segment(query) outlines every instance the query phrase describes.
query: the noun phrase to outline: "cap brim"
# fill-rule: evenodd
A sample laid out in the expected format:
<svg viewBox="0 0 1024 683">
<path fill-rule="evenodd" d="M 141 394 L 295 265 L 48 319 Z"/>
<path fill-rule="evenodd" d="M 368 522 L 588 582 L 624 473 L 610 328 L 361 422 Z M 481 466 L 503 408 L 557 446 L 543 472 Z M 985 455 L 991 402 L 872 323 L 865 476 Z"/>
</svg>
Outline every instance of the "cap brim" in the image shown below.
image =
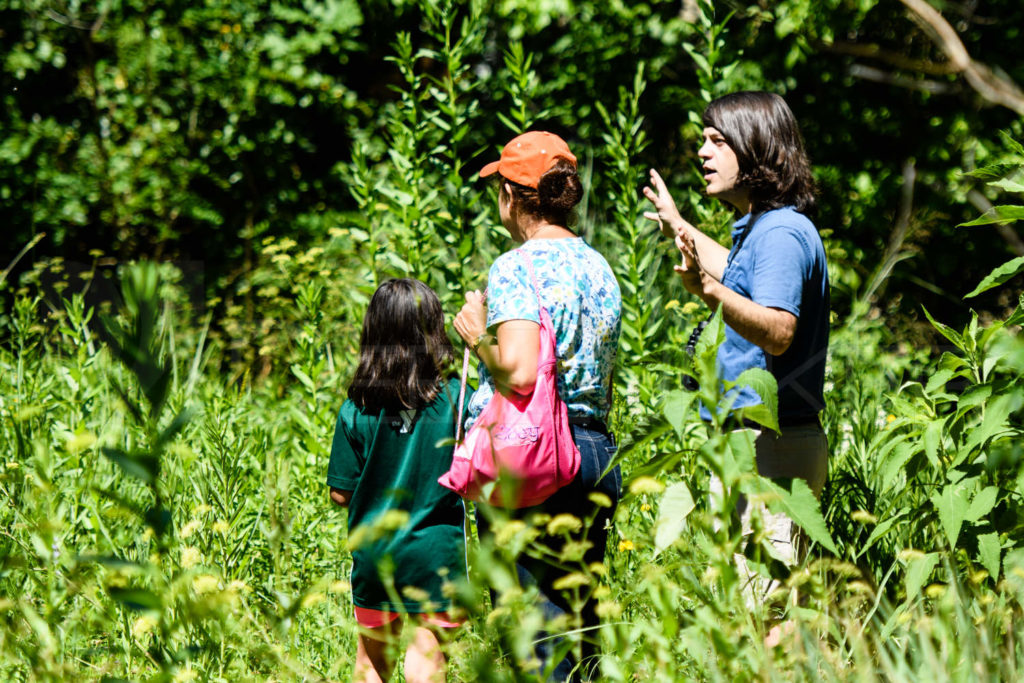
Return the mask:
<svg viewBox="0 0 1024 683">
<path fill-rule="evenodd" d="M 499 167 L 500 161 L 496 161 L 488 164 L 483 167 L 479 173 L 479 177 L 484 178 L 492 175 L 497 172 Z"/>
</svg>

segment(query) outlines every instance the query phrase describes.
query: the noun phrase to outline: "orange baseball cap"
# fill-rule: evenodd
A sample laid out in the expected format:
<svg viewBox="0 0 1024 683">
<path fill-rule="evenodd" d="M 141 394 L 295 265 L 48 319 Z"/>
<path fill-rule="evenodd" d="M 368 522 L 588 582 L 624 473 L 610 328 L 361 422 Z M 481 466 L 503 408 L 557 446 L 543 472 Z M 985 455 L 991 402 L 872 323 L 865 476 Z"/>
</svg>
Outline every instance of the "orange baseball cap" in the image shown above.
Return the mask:
<svg viewBox="0 0 1024 683">
<path fill-rule="evenodd" d="M 536 189 L 541 176 L 553 167 L 557 159 L 564 158 L 575 166 L 577 161 L 564 140 L 553 133 L 541 131 L 530 131 L 516 137 L 504 146 L 499 160 L 488 164 L 480 172 L 480 178 L 486 177 L 498 172 L 504 177 L 516 183 Z"/>
</svg>

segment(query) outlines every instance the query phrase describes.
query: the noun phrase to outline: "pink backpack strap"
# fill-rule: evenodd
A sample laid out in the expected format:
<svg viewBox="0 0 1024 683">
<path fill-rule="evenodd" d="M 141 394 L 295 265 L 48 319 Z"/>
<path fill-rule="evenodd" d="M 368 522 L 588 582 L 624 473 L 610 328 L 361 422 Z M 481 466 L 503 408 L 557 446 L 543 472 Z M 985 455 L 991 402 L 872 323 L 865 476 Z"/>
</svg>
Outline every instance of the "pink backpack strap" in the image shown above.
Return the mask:
<svg viewBox="0 0 1024 683">
<path fill-rule="evenodd" d="M 467 345 L 464 350 L 464 355 L 460 383 L 460 390 L 458 402 L 458 407 L 455 419 L 456 420 L 455 437 L 456 443 L 462 440 L 462 422 L 461 418 L 463 414 L 465 395 L 467 383 L 468 370 L 470 358 L 470 350 Z M 539 288 L 532 265 L 532 261 L 526 253 L 519 249 L 516 250 L 524 260 L 531 279 L 532 284 L 539 308 L 543 308 L 539 293 Z"/>
<path fill-rule="evenodd" d="M 464 401 L 467 383 L 467 378 L 470 356 L 470 350 L 467 345 L 464 350 L 464 356 L 460 384 L 460 388 L 457 412 L 455 416 L 455 439 L 457 443 L 462 440 L 462 418 L 464 406 Z"/>
</svg>

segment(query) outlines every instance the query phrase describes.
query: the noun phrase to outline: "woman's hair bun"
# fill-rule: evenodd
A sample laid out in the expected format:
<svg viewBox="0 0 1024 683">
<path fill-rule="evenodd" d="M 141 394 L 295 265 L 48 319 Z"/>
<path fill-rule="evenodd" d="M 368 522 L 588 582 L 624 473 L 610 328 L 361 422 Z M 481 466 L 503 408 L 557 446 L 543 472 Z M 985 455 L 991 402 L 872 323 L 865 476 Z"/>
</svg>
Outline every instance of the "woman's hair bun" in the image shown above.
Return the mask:
<svg viewBox="0 0 1024 683">
<path fill-rule="evenodd" d="M 569 212 L 581 201 L 583 194 L 582 184 L 575 166 L 567 160 L 559 159 L 554 166 L 540 177 L 537 190 L 540 208 L 542 212 L 556 214 Z"/>
</svg>

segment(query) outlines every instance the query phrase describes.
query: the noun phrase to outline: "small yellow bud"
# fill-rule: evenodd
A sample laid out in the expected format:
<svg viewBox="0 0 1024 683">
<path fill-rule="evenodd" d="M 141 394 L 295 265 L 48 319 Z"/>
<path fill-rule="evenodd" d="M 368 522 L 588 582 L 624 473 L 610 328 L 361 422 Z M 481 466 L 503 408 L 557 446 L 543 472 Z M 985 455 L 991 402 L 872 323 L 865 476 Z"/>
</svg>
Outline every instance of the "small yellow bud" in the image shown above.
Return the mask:
<svg viewBox="0 0 1024 683">
<path fill-rule="evenodd" d="M 582 527 L 582 521 L 573 515 L 567 513 L 563 513 L 557 515 L 549 521 L 546 528 L 549 535 L 555 535 L 566 533 L 578 532 Z"/>
<path fill-rule="evenodd" d="M 851 513 L 851 519 L 854 521 L 864 525 L 876 525 L 878 520 L 876 516 L 864 510 L 856 510 Z"/>
<path fill-rule="evenodd" d="M 585 586 L 590 584 L 590 578 L 586 575 L 580 572 L 572 572 L 554 581 L 552 585 L 555 590 L 567 590 L 580 587 Z"/>
<path fill-rule="evenodd" d="M 597 605 L 595 609 L 597 616 L 604 619 L 616 619 L 620 617 L 622 613 L 622 608 L 620 604 L 614 601 L 600 601 Z"/>
<path fill-rule="evenodd" d="M 313 593 L 310 593 L 304 596 L 301 603 L 303 608 L 308 609 L 313 607 L 325 601 L 327 597 L 322 593 L 317 592 Z"/>
</svg>

